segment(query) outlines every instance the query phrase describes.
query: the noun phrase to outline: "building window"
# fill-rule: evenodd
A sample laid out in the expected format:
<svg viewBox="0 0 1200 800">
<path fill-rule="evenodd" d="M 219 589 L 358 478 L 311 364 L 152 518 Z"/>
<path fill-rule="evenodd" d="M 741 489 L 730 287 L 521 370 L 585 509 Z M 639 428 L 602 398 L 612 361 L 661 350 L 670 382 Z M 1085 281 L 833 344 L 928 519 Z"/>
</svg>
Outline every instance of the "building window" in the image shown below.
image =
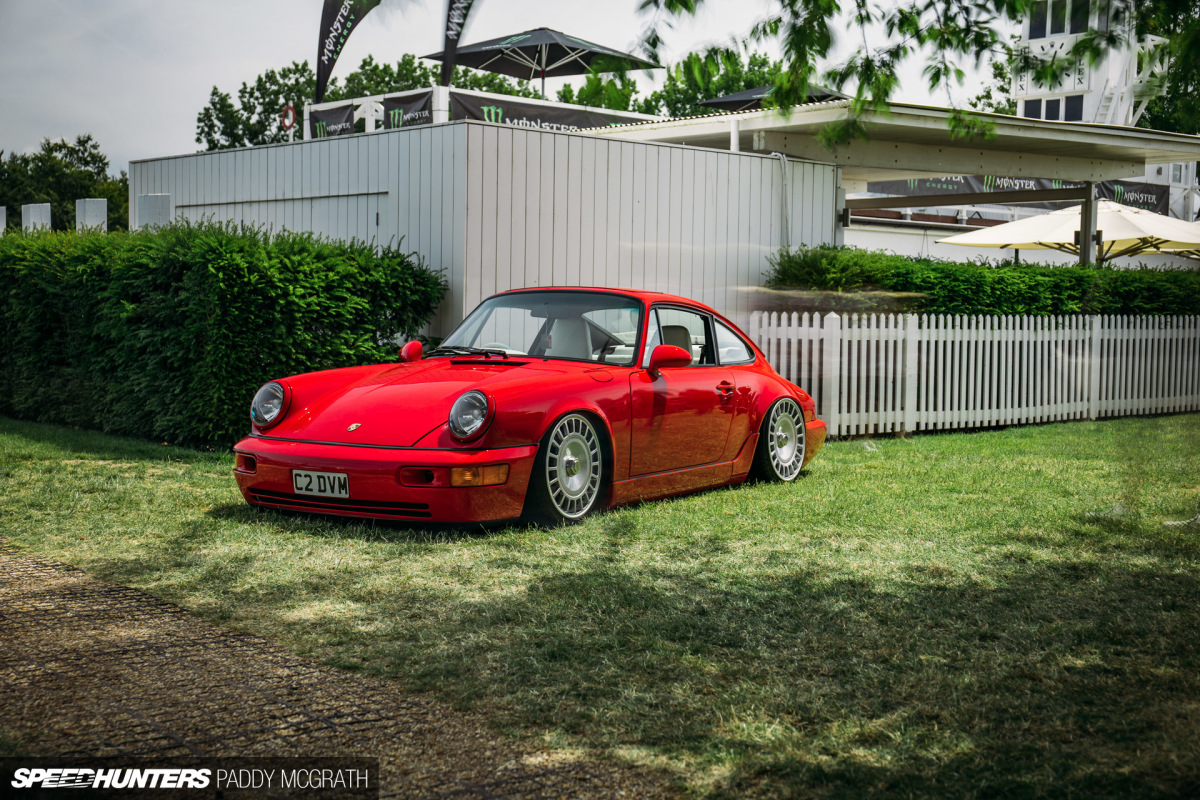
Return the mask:
<svg viewBox="0 0 1200 800">
<path fill-rule="evenodd" d="M 1090 0 L 1072 0 L 1070 20 L 1070 32 L 1073 34 L 1085 32 L 1088 27 L 1090 4 Z"/>
<path fill-rule="evenodd" d="M 1083 117 L 1083 94 L 1065 97 L 1064 108 L 1064 115 L 1063 119 L 1066 121 L 1082 121 Z"/>
<path fill-rule="evenodd" d="M 1100 32 L 1106 32 L 1110 29 L 1111 0 L 1098 0 L 1097 19 L 1096 29 Z"/>
<path fill-rule="evenodd" d="M 1024 111 L 1023 116 L 1029 118 L 1040 119 L 1042 102 L 1039 98 L 1035 100 L 1026 100 L 1024 103 Z"/>
<path fill-rule="evenodd" d="M 1061 100 L 1056 98 L 1057 99 L 1048 99 L 1045 103 L 1045 112 L 1044 119 L 1058 121 L 1060 116 L 1060 108 Z"/>
<path fill-rule="evenodd" d="M 1050 9 L 1050 31 L 1051 35 L 1063 34 L 1066 30 L 1067 6 L 1068 0 L 1051 0 Z"/>
<path fill-rule="evenodd" d="M 1047 9 L 1048 3 L 1044 0 L 1038 0 L 1038 2 L 1034 2 L 1031 9 L 1030 28 L 1029 38 L 1032 40 L 1046 37 L 1047 27 Z"/>
<path fill-rule="evenodd" d="M 1172 183 L 1183 183 L 1183 166 L 1180 162 L 1172 165 Z"/>
</svg>

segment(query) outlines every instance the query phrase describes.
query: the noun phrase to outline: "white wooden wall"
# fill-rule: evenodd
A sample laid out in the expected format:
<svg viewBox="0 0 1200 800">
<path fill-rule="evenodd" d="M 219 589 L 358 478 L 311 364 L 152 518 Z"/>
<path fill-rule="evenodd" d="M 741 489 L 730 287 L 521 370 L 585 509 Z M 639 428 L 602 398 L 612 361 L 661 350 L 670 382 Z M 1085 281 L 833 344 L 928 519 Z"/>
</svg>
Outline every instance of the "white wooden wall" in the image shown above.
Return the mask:
<svg viewBox="0 0 1200 800">
<path fill-rule="evenodd" d="M 178 216 L 192 220 L 206 218 L 316 233 L 338 239 L 396 243 L 421 255 L 430 267 L 443 270 L 450 289 L 432 329 L 444 335 L 486 295 L 509 288 L 550 284 L 613 286 L 671 291 L 699 299 L 745 323 L 749 313 L 747 288 L 761 286 L 767 256 L 784 245 L 782 164 L 773 157 L 513 128 L 470 121 L 361 135 L 132 162 L 130 168 L 131 227 L 137 227 L 136 197 L 143 194 L 170 193 Z M 790 166 L 791 246 L 835 242 L 837 168 L 793 160 Z"/>
<path fill-rule="evenodd" d="M 705 302 L 745 323 L 750 311 L 750 289 L 762 286 L 768 256 L 784 245 L 782 164 L 775 157 L 475 124 L 467 135 L 467 233 L 465 271 L 451 280 L 460 315 L 494 292 L 524 286 L 587 285 L 647 289 L 681 294 Z M 831 166 L 791 161 L 791 244 L 833 243 L 835 237 L 837 170 Z"/>
<path fill-rule="evenodd" d="M 1136 414 L 1200 410 L 1200 316 L 1090 316 L 1047 317 L 914 315 L 811 315 L 753 312 L 748 330 L 777 371 L 812 394 L 832 436 L 940 429 L 956 429 Z"/>
</svg>

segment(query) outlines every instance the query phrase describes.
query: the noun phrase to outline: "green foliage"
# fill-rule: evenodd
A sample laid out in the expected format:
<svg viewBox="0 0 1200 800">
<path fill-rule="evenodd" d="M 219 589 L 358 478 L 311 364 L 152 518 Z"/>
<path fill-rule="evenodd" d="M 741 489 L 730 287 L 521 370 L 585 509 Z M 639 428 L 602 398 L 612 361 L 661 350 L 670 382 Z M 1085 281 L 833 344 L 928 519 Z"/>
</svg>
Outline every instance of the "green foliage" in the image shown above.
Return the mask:
<svg viewBox="0 0 1200 800">
<path fill-rule="evenodd" d="M 843 291 L 871 288 L 924 295 L 914 310 L 926 313 L 1043 315 L 1056 314 L 1200 314 L 1200 272 L 1180 270 L 1090 268 L 1028 264 L 992 266 L 986 263 L 970 263 L 914 258 L 846 247 L 784 250 L 770 258 L 772 269 L 766 284 L 771 287 L 802 287 Z"/>
<path fill-rule="evenodd" d="M 208 104 L 198 113 L 196 141 L 208 150 L 228 149 L 287 141 L 287 131 L 279 124 L 282 111 L 290 103 L 297 112 L 298 125 L 302 123 L 304 105 L 315 95 L 316 76 L 308 62 L 295 62 L 279 70 L 268 70 L 257 77 L 252 84 L 242 83 L 236 106 L 229 94 L 213 86 Z M 406 53 L 395 65 L 377 63 L 372 56 L 366 56 L 357 70 L 346 76 L 344 84 L 333 78 L 327 88 L 324 101 L 329 102 L 427 88 L 436 84 L 440 76 L 440 66 L 428 66 Z M 454 85 L 462 88 L 525 97 L 541 97 L 526 81 L 514 81 L 501 75 L 456 67 L 453 78 Z"/>
<path fill-rule="evenodd" d="M 10 153 L 6 161 L 0 150 L 0 206 L 7 207 L 8 228 L 19 229 L 21 224 L 21 205 L 48 202 L 51 206 L 51 222 L 54 230 L 75 230 L 75 200 L 100 197 L 107 200 L 109 230 L 122 230 L 128 227 L 128 180 L 124 170 L 117 176 L 108 175 L 109 162 L 90 133 L 78 136 L 74 141 L 44 139 L 38 151 L 32 154 Z"/>
<path fill-rule="evenodd" d="M 990 59 L 989 66 L 992 77 L 991 83 L 985 85 L 982 91 L 968 101 L 969 105 L 976 110 L 1011 115 L 1017 115 L 1017 102 L 1011 95 L 1011 85 L 1012 71 L 1010 58 L 994 58 Z"/>
<path fill-rule="evenodd" d="M 752 53 L 745 57 L 738 50 L 718 49 L 705 52 L 690 53 L 670 68 L 662 89 L 655 93 L 660 98 L 663 109 L 670 117 L 683 117 L 713 114 L 715 109 L 699 105 L 702 101 L 742 91 L 775 84 L 779 81 L 782 71 L 782 64 L 760 53 Z"/>
<path fill-rule="evenodd" d="M 260 230 L 217 225 L 184 223 L 156 230 L 119 234 L 11 234 L 0 239 L 0 333 L 6 345 L 0 356 L 0 413 L 191 445 L 227 447 L 248 430 L 247 407 L 256 389 L 267 380 L 305 371 L 384 361 L 394 357 L 397 336 L 417 331 L 435 310 L 445 288 L 440 278 L 409 255 L 387 248 L 377 254 L 370 245 L 327 242 L 306 234 L 284 233 L 271 236 Z"/>
<path fill-rule="evenodd" d="M 636 99 L 638 88 L 636 82 L 627 75 L 619 75 L 613 78 L 607 78 L 597 73 L 588 74 L 577 92 L 572 84 L 565 84 L 558 92 L 556 98 L 559 102 L 622 111 L 634 111 L 644 113 L 655 113 L 657 102 L 652 94 L 650 98 Z"/>
<path fill-rule="evenodd" d="M 851 6 L 836 0 L 771 0 L 766 15 L 735 43 L 742 48 L 774 43 L 783 52 L 783 71 L 775 82 L 774 98 L 782 108 L 803 103 L 810 83 L 820 79 L 837 89 L 855 92 L 848 117 L 832 124 L 821 140 L 830 146 L 866 136 L 859 118 L 864 112 L 883 109 L 900 86 L 900 76 L 909 61 L 920 60 L 930 90 L 964 84 L 966 66 L 1006 50 L 1011 30 L 1030 14 L 1031 0 L 905 0 L 892 4 L 872 4 L 860 0 Z M 1138 32 L 1169 36 L 1173 62 L 1167 76 L 1168 98 L 1161 113 L 1151 117 L 1150 125 L 1191 133 L 1198 129 L 1200 106 L 1194 101 L 1200 82 L 1200 8 L 1194 0 L 1143 0 L 1137 4 Z M 1042 59 L 1027 54 L 1018 60 L 1017 67 L 1030 72 L 1037 86 L 1055 86 L 1078 59 L 1094 65 L 1105 53 L 1125 45 L 1117 24 L 1107 31 L 1092 31 L 1077 38 L 1070 49 Z M 703 14 L 706 0 L 641 0 L 640 6 L 652 19 L 643 41 L 645 56 L 655 58 L 678 19 Z M 949 127 L 969 135 L 987 134 L 989 128 L 968 112 L 949 118 Z M 835 67 L 821 73 L 845 37 L 834 36 L 842 31 L 861 44 Z M 1123 6 L 1114 4 L 1117 14 L 1126 13 Z M 850 17 L 850 30 L 844 32 L 846 17 Z"/>
<path fill-rule="evenodd" d="M 1193 0 L 1145 0 L 1139 6 L 1139 33 L 1166 37 L 1170 63 L 1162 95 L 1151 101 L 1139 122 L 1139 126 L 1159 130 L 1191 134 L 1200 134 L 1200 104 L 1196 101 L 1200 93 L 1200 5 Z"/>
</svg>

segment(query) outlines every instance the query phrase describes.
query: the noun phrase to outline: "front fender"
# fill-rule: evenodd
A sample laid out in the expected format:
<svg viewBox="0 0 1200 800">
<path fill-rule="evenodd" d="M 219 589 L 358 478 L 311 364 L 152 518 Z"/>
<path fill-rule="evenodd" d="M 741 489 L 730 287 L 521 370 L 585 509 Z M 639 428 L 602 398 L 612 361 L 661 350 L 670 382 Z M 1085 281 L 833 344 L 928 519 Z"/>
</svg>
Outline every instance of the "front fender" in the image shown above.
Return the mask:
<svg viewBox="0 0 1200 800">
<path fill-rule="evenodd" d="M 478 439 L 464 444 L 454 439 L 446 422 L 427 434 L 417 443 L 416 447 L 446 449 L 495 449 L 539 444 L 555 420 L 570 412 L 587 412 L 594 417 L 611 444 L 615 480 L 627 478 L 630 423 L 628 382 L 614 376 L 611 381 L 601 382 L 589 377 L 560 380 L 557 385 L 541 383 L 535 385 L 499 388 L 488 396 L 496 405 L 493 418 L 486 432 Z"/>
</svg>

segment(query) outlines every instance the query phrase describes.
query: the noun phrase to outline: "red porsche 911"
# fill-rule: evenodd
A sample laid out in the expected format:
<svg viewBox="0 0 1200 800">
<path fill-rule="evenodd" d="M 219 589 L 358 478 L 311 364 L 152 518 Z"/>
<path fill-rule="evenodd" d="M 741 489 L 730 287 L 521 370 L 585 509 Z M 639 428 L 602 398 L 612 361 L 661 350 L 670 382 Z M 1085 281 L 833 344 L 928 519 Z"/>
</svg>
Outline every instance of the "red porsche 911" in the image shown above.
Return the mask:
<svg viewBox="0 0 1200 800">
<path fill-rule="evenodd" d="M 246 500 L 255 506 L 378 519 L 463 523 L 523 518 L 546 526 L 574 521 L 598 509 L 741 482 L 750 477 L 791 482 L 825 442 L 826 426 L 816 418 L 812 397 L 777 374 L 754 344 L 729 321 L 700 303 L 667 294 L 594 288 L 549 288 L 508 291 L 488 298 L 436 349 L 424 355 L 418 342 L 406 344 L 399 363 L 326 370 L 270 381 L 257 392 L 251 407 L 252 433 L 235 446 L 237 482 Z"/>
</svg>

